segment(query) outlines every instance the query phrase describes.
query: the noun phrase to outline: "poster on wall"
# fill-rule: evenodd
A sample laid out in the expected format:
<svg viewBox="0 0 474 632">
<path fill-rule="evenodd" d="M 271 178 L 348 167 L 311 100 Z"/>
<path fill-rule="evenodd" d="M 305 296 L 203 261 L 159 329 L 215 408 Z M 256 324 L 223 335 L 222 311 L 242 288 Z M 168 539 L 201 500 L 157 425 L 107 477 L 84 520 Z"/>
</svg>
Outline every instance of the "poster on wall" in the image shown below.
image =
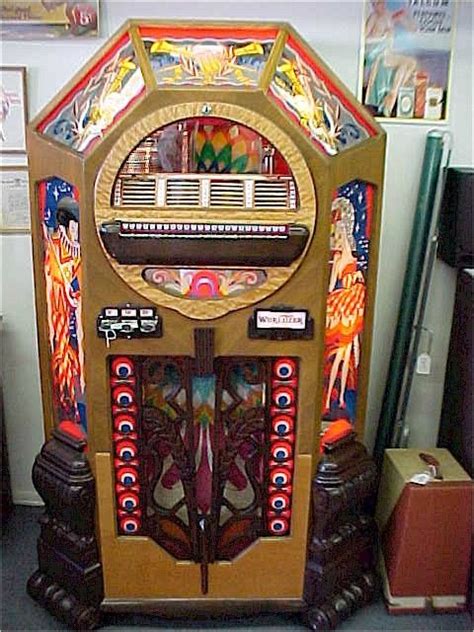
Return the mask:
<svg viewBox="0 0 474 632">
<path fill-rule="evenodd" d="M 0 66 L 0 152 L 5 153 L 22 153 L 26 151 L 26 126 L 27 118 L 26 95 L 26 71 L 25 67 L 8 66 Z"/>
<path fill-rule="evenodd" d="M 27 167 L 0 167 L 0 174 L 1 203 L 0 210 L 0 233 L 19 232 L 29 232 L 30 228 L 30 210 L 29 187 Z"/>
<path fill-rule="evenodd" d="M 76 0 L 56 1 L 37 0 L 33 1 L 17 0 L 0 0 L 0 40 L 24 40 L 45 39 L 61 37 L 98 36 L 99 0 L 90 0 L 86 2 L 77 2 Z"/>
<path fill-rule="evenodd" d="M 359 98 L 371 113 L 383 121 L 410 122 L 433 121 L 446 121 L 448 117 L 455 13 L 455 0 L 365 0 L 365 8 L 361 52 L 361 67 L 359 81 Z"/>
</svg>

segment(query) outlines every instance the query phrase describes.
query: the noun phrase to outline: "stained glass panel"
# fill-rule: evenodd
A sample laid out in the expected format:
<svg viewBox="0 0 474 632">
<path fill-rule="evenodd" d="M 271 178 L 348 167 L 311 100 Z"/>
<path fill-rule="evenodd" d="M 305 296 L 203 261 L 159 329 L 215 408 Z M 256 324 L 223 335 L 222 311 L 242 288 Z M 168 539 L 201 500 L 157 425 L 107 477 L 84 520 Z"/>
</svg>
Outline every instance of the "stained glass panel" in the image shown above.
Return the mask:
<svg viewBox="0 0 474 632">
<path fill-rule="evenodd" d="M 129 154 L 120 169 L 119 176 L 190 173 L 237 174 L 251 174 L 283 176 L 291 175 L 289 167 L 282 155 L 267 139 L 255 130 L 234 121 L 218 117 L 191 117 L 168 125 L 154 131 L 142 140 Z"/>
<path fill-rule="evenodd" d="M 290 36 L 278 62 L 275 74 L 270 84 L 269 93 L 282 108 L 288 112 L 317 146 L 327 154 L 334 155 L 369 138 L 376 131 L 356 111 L 348 99 L 317 66 L 311 56 L 294 40 Z"/>
<path fill-rule="evenodd" d="M 80 152 L 88 152 L 103 136 L 112 125 L 118 121 L 139 97 L 144 93 L 145 85 L 141 70 L 136 57 L 134 49 L 128 35 L 124 35 L 60 102 L 38 126 L 38 130 L 57 141 Z"/>
<path fill-rule="evenodd" d="M 148 535 L 177 559 L 192 559 L 205 567 L 214 561 L 232 559 L 260 537 L 289 535 L 290 525 L 298 373 L 296 359 L 220 357 L 215 359 L 213 372 L 205 375 L 199 373 L 192 357 L 134 357 L 116 356 L 111 359 L 110 379 L 114 433 L 118 525 L 122 533 Z"/>
<path fill-rule="evenodd" d="M 151 27 L 140 27 L 140 32 L 154 73 L 159 86 L 174 86 L 187 85 L 202 86 L 211 85 L 221 87 L 256 87 L 269 56 L 277 31 L 273 29 L 264 29 L 254 32 L 246 28 L 241 34 L 238 29 L 187 28 L 185 32 L 179 29 Z"/>
<path fill-rule="evenodd" d="M 332 209 L 330 278 L 327 301 L 324 376 L 324 396 L 322 409 L 323 421 L 330 421 L 343 418 L 355 424 L 359 377 L 359 368 L 364 327 L 366 300 L 366 284 L 369 256 L 374 189 L 371 185 L 361 181 L 355 180 L 339 188 L 333 198 Z"/>
<path fill-rule="evenodd" d="M 82 264 L 79 234 L 80 219 L 79 193 L 76 187 L 57 177 L 41 181 L 38 186 L 40 220 L 42 226 L 47 315 L 52 377 L 53 401 L 56 424 L 67 419 L 80 424 L 86 430 L 86 413 L 84 363 L 84 338 L 81 315 L 82 305 Z"/>
</svg>

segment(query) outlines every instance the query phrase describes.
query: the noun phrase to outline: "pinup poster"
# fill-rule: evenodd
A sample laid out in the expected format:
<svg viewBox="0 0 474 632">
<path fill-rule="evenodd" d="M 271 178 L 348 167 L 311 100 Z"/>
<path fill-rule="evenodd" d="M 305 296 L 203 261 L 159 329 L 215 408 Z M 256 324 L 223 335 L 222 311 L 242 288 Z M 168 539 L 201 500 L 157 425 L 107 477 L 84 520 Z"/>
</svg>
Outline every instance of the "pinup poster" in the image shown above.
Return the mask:
<svg viewBox="0 0 474 632">
<path fill-rule="evenodd" d="M 449 83 L 452 54 L 455 8 L 455 0 L 366 0 L 361 57 L 361 75 L 359 83 L 359 98 L 371 113 L 382 120 L 411 121 L 443 121 L 447 119 L 449 100 Z"/>
</svg>

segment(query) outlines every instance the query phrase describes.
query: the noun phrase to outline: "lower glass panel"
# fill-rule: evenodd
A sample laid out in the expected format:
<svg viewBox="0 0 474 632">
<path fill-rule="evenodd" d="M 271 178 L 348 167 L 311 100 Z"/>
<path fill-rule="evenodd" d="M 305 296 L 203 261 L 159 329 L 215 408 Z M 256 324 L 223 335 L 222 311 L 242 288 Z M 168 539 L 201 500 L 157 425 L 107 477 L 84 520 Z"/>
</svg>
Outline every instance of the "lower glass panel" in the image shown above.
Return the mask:
<svg viewBox="0 0 474 632">
<path fill-rule="evenodd" d="M 298 379 L 298 360 L 293 358 L 244 357 L 220 357 L 215 359 L 213 373 L 206 375 L 198 374 L 193 357 L 161 357 L 115 356 L 110 359 L 110 381 L 113 417 L 118 524 L 118 533 L 148 535 L 178 560 L 193 560 L 202 564 L 232 559 L 260 537 L 288 535 L 290 531 L 291 501 Z"/>
</svg>

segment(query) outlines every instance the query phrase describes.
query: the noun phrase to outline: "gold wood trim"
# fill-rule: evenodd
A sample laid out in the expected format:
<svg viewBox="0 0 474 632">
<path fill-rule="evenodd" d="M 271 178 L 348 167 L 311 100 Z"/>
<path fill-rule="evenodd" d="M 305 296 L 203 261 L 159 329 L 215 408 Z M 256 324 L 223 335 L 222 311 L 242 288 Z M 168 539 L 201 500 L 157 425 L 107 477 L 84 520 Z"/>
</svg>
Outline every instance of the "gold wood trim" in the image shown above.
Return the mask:
<svg viewBox="0 0 474 632">
<path fill-rule="evenodd" d="M 213 20 L 199 19 L 193 20 L 181 20 L 177 22 L 173 19 L 154 19 L 152 18 L 138 19 L 133 18 L 130 22 L 133 26 L 149 26 L 163 27 L 170 26 L 178 29 L 182 28 L 184 32 L 188 27 L 206 28 L 210 29 L 215 28 L 229 28 L 244 29 L 265 30 L 270 28 L 281 29 L 285 29 L 289 26 L 287 22 L 273 21 L 268 21 L 260 20 L 256 22 L 252 21 L 242 21 L 233 19 L 223 20 Z"/>
<path fill-rule="evenodd" d="M 145 83 L 148 92 L 157 89 L 157 84 L 156 79 L 151 67 L 145 47 L 138 31 L 138 27 L 136 25 L 132 25 L 129 31 L 131 41 L 137 57 Z"/>
<path fill-rule="evenodd" d="M 259 81 L 259 86 L 265 94 L 268 89 L 276 70 L 278 62 L 280 59 L 284 49 L 286 42 L 288 38 L 288 34 L 286 30 L 281 30 L 277 36 L 274 43 L 269 57 Z"/>
<path fill-rule="evenodd" d="M 157 222 L 172 222 L 177 221 L 184 222 L 189 221 L 196 222 L 217 221 L 221 223 L 249 222 L 249 213 L 245 214 L 246 209 L 226 207 L 204 208 L 182 208 L 165 207 L 161 208 L 127 207 L 120 206 L 103 210 L 104 221 L 112 221 L 116 219 L 122 219 L 123 221 L 146 220 Z M 295 222 L 302 223 L 300 211 L 275 211 L 277 210 L 255 209 L 248 209 L 249 212 L 262 213 L 262 217 L 258 220 L 258 224 L 265 224 L 282 222 L 291 223 Z"/>
</svg>

